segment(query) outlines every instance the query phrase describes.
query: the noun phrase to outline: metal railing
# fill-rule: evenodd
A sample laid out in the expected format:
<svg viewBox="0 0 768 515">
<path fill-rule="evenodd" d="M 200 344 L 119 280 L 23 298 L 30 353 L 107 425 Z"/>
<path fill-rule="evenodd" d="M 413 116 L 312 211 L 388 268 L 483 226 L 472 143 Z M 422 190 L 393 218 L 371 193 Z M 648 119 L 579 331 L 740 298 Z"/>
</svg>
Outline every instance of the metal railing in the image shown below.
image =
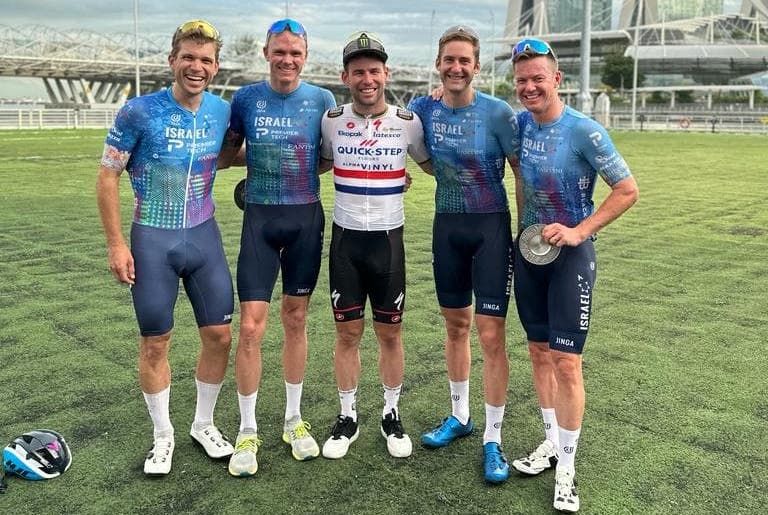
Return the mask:
<svg viewBox="0 0 768 515">
<path fill-rule="evenodd" d="M 768 135 L 768 112 L 744 112 L 704 111 L 693 110 L 678 112 L 644 112 L 638 115 L 634 130 L 671 131 L 753 133 Z M 27 129 L 61 129 L 110 128 L 118 111 L 118 108 L 92 109 L 63 109 L 20 108 L 16 109 L 0 109 L 0 130 Z M 632 129 L 631 113 L 613 112 L 610 117 L 610 128 L 622 130 Z"/>
<path fill-rule="evenodd" d="M 98 128 L 110 128 L 119 109 L 41 109 L 20 108 L 18 109 L 0 109 L 0 129 L 63 129 Z"/>
<path fill-rule="evenodd" d="M 687 110 L 674 112 L 665 111 L 655 112 L 643 112 L 638 114 L 634 126 L 635 130 L 690 132 L 715 132 L 768 134 L 768 112 L 733 112 L 702 110 Z M 612 112 L 610 116 L 610 129 L 633 129 L 631 113 Z"/>
</svg>

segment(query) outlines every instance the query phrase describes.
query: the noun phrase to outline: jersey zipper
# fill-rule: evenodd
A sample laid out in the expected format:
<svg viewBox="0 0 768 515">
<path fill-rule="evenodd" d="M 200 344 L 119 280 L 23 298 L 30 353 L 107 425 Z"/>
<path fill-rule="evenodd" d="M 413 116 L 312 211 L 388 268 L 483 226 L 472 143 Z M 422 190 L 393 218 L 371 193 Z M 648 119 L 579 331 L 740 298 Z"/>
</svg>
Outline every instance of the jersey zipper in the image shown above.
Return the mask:
<svg viewBox="0 0 768 515">
<path fill-rule="evenodd" d="M 366 172 L 366 194 L 364 195 L 365 207 L 365 226 L 367 231 L 370 231 L 370 195 L 368 192 L 370 189 L 371 172 L 368 169 Z M 371 126 L 371 114 L 365 115 L 366 125 L 366 137 L 369 141 L 373 139 L 373 132 Z"/>
<path fill-rule="evenodd" d="M 183 218 L 182 223 L 182 229 L 187 228 L 187 212 L 188 198 L 191 176 L 191 172 L 195 156 L 196 148 L 196 129 L 197 113 L 193 113 L 193 136 L 188 167 L 186 181 L 184 196 Z"/>
</svg>

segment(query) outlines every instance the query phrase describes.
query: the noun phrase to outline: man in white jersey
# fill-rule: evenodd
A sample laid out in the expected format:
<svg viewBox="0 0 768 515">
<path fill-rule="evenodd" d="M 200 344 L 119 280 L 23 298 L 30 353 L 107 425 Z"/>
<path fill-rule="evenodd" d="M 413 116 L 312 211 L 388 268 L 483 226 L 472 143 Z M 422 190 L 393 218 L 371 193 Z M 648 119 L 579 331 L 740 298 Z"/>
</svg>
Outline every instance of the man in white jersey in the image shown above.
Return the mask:
<svg viewBox="0 0 768 515">
<path fill-rule="evenodd" d="M 403 237 L 404 212 L 403 195 L 406 183 L 406 153 L 410 155 L 427 173 L 431 173 L 421 122 L 413 112 L 386 104 L 385 85 L 389 73 L 386 63 L 388 57 L 380 40 L 370 33 L 360 32 L 353 35 L 344 48 L 342 80 L 349 88 L 353 102 L 328 111 L 322 120 L 321 170 L 333 167 L 335 198 L 329 271 L 331 299 L 336 325 L 334 366 L 341 407 L 341 411 L 322 450 L 324 457 L 334 459 L 342 458 L 359 435 L 356 406 L 356 393 L 361 370 L 359 347 L 364 328 L 365 299 L 370 298 L 373 314 L 373 324 L 380 350 L 379 369 L 384 391 L 384 404 L 380 429 L 392 457 L 409 457 L 412 451 L 412 443 L 402 426 L 398 405 L 404 374 L 404 356 L 401 328 L 405 299 L 405 271 Z"/>
</svg>

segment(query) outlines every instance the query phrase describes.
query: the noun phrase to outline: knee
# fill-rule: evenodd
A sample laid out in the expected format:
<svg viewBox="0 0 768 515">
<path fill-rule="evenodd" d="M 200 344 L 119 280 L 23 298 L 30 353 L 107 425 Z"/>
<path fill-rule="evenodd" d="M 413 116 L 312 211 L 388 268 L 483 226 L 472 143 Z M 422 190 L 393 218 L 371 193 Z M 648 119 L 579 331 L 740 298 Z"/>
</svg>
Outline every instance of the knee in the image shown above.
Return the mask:
<svg viewBox="0 0 768 515">
<path fill-rule="evenodd" d="M 575 387 L 582 383 L 582 373 L 581 360 L 579 355 L 563 353 L 558 353 L 554 358 L 554 366 L 557 379 L 559 385 L 566 386 L 570 385 Z"/>
<path fill-rule="evenodd" d="M 205 337 L 204 342 L 208 347 L 217 352 L 228 354 L 231 348 L 232 338 L 229 326 L 215 331 L 209 331 Z"/>
<path fill-rule="evenodd" d="M 266 325 L 267 321 L 266 318 L 242 318 L 241 320 L 239 338 L 239 345 L 243 344 L 248 345 L 253 344 L 258 345 L 266 329 Z"/>
<path fill-rule="evenodd" d="M 301 306 L 287 305 L 283 304 L 281 311 L 281 317 L 284 328 L 286 332 L 297 332 L 305 330 L 306 318 L 306 309 L 302 304 Z"/>
<path fill-rule="evenodd" d="M 170 333 L 160 336 L 142 337 L 139 352 L 139 358 L 140 360 L 153 366 L 167 362 L 168 349 L 170 340 Z"/>
<path fill-rule="evenodd" d="M 337 346 L 344 348 L 354 348 L 358 346 L 363 334 L 362 326 L 358 326 L 357 324 L 345 323 L 338 323 L 336 329 L 336 338 Z"/>
<path fill-rule="evenodd" d="M 377 338 L 380 346 L 385 350 L 393 350 L 403 345 L 402 344 L 401 332 L 393 327 L 391 330 L 383 330 L 377 332 Z"/>
<path fill-rule="evenodd" d="M 468 340 L 471 326 L 471 319 L 465 320 L 466 319 L 454 320 L 446 319 L 446 331 L 448 340 L 453 341 L 463 341 Z"/>
<path fill-rule="evenodd" d="M 551 357 L 549 349 L 547 344 L 529 344 L 529 353 L 532 365 L 535 367 L 541 367 L 551 365 Z"/>
<path fill-rule="evenodd" d="M 504 327 L 503 325 L 499 327 L 495 326 L 478 328 L 478 337 L 483 348 L 490 352 L 502 350 L 505 348 L 505 336 Z"/>
</svg>

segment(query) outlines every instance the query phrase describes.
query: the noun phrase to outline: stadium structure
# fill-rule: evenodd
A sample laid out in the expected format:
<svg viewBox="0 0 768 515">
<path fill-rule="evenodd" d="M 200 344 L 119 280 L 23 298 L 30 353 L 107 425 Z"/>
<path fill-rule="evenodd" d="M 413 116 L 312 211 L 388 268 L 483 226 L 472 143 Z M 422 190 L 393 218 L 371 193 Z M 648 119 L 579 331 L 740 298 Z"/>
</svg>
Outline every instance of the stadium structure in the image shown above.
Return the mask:
<svg viewBox="0 0 768 515">
<path fill-rule="evenodd" d="M 676 90 L 694 90 L 710 96 L 717 91 L 744 91 L 753 103 L 755 91 L 768 87 L 768 0 L 592 0 L 591 67 L 593 88 L 597 87 L 606 55 L 620 53 L 636 59 L 640 72 L 651 80 L 639 92 L 664 91 L 674 97 Z M 168 84 L 171 79 L 167 63 L 168 37 L 142 35 L 136 42 L 132 34 L 102 34 L 85 30 L 60 32 L 44 26 L 11 27 L 0 25 L 0 76 L 40 78 L 44 82 L 48 97 L 47 107 L 87 108 L 120 106 L 128 97 L 135 95 L 137 81 L 142 92 L 151 91 Z M 523 36 L 536 35 L 551 42 L 568 77 L 577 77 L 579 69 L 583 0 L 508 0 L 504 31 L 490 42 L 501 52 L 484 64 L 481 87 L 503 79 L 509 69 L 511 46 Z M 261 52 L 262 42 L 250 36 L 242 36 L 223 48 L 221 69 L 210 90 L 222 94 L 269 75 Z M 394 66 L 387 89 L 389 102 L 405 104 L 416 94 L 425 94 L 435 75 L 431 66 Z M 303 77 L 343 97 L 348 93 L 338 80 L 339 66 L 335 59 L 315 53 L 306 65 Z"/>
<path fill-rule="evenodd" d="M 0 25 L 0 76 L 41 78 L 45 86 L 49 107 L 84 107 L 89 108 L 119 105 L 135 93 L 138 76 L 141 92 L 153 91 L 168 84 L 172 79 L 167 60 L 170 41 L 168 36 L 141 35 L 136 43 L 132 34 L 103 34 L 87 30 L 61 32 L 46 26 L 11 27 Z M 268 77 L 268 69 L 262 54 L 263 43 L 249 36 L 242 36 L 222 49 L 220 70 L 210 88 L 213 92 L 223 94 L 246 84 Z M 406 104 L 414 91 L 425 94 L 430 70 L 415 66 L 394 66 L 387 92 L 393 102 Z M 339 81 L 340 64 L 316 51 L 305 66 L 302 76 L 305 80 L 324 86 L 342 97 L 348 91 Z"/>
<path fill-rule="evenodd" d="M 591 64 L 592 75 L 599 77 L 605 55 L 620 52 L 629 57 L 637 58 L 640 71 L 652 79 L 656 76 L 657 85 L 669 85 L 670 75 L 685 78 L 688 85 L 727 85 L 734 82 L 743 84 L 751 81 L 758 86 L 766 86 L 768 71 L 768 0 L 737 0 L 736 4 L 722 0 L 592 0 Z M 511 45 L 521 37 L 534 35 L 550 41 L 566 74 L 578 75 L 583 6 L 583 0 L 509 0 L 505 28 L 501 43 Z M 500 58 L 510 58 L 508 53 Z M 731 9 L 724 8 L 727 2 Z"/>
</svg>

